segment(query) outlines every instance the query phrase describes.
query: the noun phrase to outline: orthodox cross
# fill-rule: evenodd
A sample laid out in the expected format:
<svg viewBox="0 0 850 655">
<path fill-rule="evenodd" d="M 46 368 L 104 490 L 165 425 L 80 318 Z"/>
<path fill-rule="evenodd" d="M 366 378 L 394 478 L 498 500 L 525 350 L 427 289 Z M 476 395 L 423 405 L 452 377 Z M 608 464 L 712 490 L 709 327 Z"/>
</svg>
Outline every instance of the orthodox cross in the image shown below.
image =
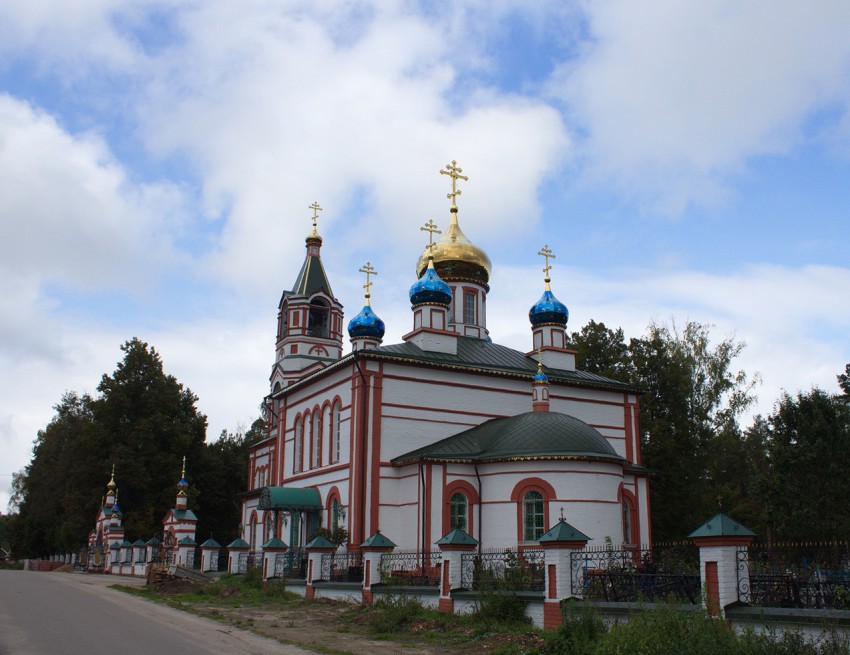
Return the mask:
<svg viewBox="0 0 850 655">
<path fill-rule="evenodd" d="M 370 298 L 370 288 L 374 283 L 370 281 L 370 276 L 373 275 L 377 276 L 378 274 L 376 270 L 373 267 L 369 261 L 364 266 L 359 269 L 359 272 L 365 273 L 366 277 L 366 284 L 362 286 L 366 290 L 365 297 L 367 306 Z"/>
<path fill-rule="evenodd" d="M 468 176 L 461 175 L 462 169 L 456 166 L 456 161 L 452 160 L 451 164 L 446 165 L 446 170 L 440 170 L 440 173 L 444 175 L 449 175 L 452 179 L 452 193 L 447 194 L 447 198 L 451 199 L 452 203 L 452 209 L 457 209 L 456 197 L 462 194 L 461 190 L 457 189 L 457 180 L 460 179 L 468 182 Z"/>
<path fill-rule="evenodd" d="M 538 373 L 542 373 L 542 346 L 537 347 L 538 357 Z"/>
<path fill-rule="evenodd" d="M 315 202 L 308 207 L 314 211 L 312 219 L 313 227 L 313 235 L 318 235 L 317 230 L 318 212 L 322 210 L 317 201 L 313 201 Z"/>
<path fill-rule="evenodd" d="M 434 233 L 441 234 L 441 230 L 437 229 L 437 225 L 434 223 L 433 219 L 429 219 L 429 221 L 419 230 L 429 232 L 429 243 L 428 245 L 429 259 L 432 255 L 432 250 L 434 245 L 433 241 L 433 237 Z"/>
<path fill-rule="evenodd" d="M 546 243 L 539 253 L 537 254 L 545 258 L 545 266 L 543 270 L 545 277 L 545 283 L 548 285 L 550 281 L 549 272 L 553 267 L 549 264 L 549 259 L 554 259 L 556 258 L 552 251 Z"/>
<path fill-rule="evenodd" d="M 183 458 L 182 465 L 181 480 L 185 479 L 186 461 L 186 457 L 185 454 Z"/>
</svg>

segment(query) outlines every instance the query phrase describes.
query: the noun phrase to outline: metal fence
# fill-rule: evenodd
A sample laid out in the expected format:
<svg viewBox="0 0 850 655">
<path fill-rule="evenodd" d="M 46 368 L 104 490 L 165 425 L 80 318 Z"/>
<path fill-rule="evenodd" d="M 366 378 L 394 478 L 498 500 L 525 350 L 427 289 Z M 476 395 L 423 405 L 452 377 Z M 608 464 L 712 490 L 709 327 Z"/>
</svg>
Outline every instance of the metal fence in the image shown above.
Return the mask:
<svg viewBox="0 0 850 655">
<path fill-rule="evenodd" d="M 465 589 L 477 590 L 543 591 L 545 586 L 545 551 L 541 549 L 531 549 L 516 551 L 509 549 L 482 550 L 478 553 L 463 553 L 461 564 L 461 586 Z"/>
<path fill-rule="evenodd" d="M 302 548 L 296 548 L 286 552 L 276 554 L 274 561 L 274 577 L 278 578 L 299 579 L 305 579 L 307 568 L 307 556 L 306 551 Z"/>
<path fill-rule="evenodd" d="M 339 582 L 353 582 L 362 583 L 364 578 L 363 559 L 361 552 L 337 552 L 323 554 L 321 560 L 321 579 L 326 581 Z"/>
<path fill-rule="evenodd" d="M 805 544 L 801 543 L 779 544 L 756 543 L 739 549 L 737 553 L 738 593 L 740 601 L 754 606 L 818 609 L 850 609 L 850 542 L 833 542 L 824 544 Z"/>
<path fill-rule="evenodd" d="M 571 554 L 571 590 L 574 595 L 587 599 L 614 602 L 672 600 L 685 603 L 695 604 L 700 601 L 699 551 L 692 543 L 683 543 L 637 548 L 615 549 L 611 547 L 578 551 Z"/>
<path fill-rule="evenodd" d="M 398 586 L 439 586 L 442 563 L 442 552 L 423 553 L 418 551 L 395 551 L 388 553 L 382 554 L 380 564 L 382 582 L 389 585 Z"/>
<path fill-rule="evenodd" d="M 257 553 L 251 551 L 249 552 L 243 552 L 239 553 L 238 568 L 237 570 L 238 574 L 246 574 L 251 569 L 256 568 L 259 564 L 261 558 L 259 557 Z"/>
<path fill-rule="evenodd" d="M 202 557 L 202 552 L 200 547 L 195 547 L 195 548 L 188 550 L 186 556 L 186 561 L 185 566 L 189 569 L 200 570 Z"/>
</svg>

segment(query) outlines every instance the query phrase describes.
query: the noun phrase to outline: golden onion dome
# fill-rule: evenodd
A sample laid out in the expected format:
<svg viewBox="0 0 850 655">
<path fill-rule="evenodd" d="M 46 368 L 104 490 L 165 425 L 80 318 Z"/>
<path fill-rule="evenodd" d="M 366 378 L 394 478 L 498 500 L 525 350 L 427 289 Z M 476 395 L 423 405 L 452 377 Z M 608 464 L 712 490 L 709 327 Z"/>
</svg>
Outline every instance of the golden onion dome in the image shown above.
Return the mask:
<svg viewBox="0 0 850 655">
<path fill-rule="evenodd" d="M 485 251 L 471 242 L 462 231 L 457 220 L 457 209 L 452 207 L 450 225 L 440 240 L 433 247 L 434 266 L 441 278 L 445 280 L 452 280 L 461 279 L 472 280 L 487 285 L 491 272 L 491 262 Z M 426 248 L 417 264 L 417 277 L 421 277 L 428 265 L 428 249 Z"/>
</svg>

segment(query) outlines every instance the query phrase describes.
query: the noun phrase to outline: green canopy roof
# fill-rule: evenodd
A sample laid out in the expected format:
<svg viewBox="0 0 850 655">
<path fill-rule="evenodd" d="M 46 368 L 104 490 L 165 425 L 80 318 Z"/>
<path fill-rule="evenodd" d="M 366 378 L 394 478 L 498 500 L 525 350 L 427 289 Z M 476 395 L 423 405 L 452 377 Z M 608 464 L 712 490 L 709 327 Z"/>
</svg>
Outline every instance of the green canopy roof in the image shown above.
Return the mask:
<svg viewBox="0 0 850 655">
<path fill-rule="evenodd" d="M 460 528 L 455 528 L 436 542 L 436 545 L 476 545 L 480 542 Z"/>
<path fill-rule="evenodd" d="M 261 491 L 257 508 L 264 510 L 288 510 L 323 509 L 318 491 L 312 488 L 276 487 L 266 486 Z"/>
<path fill-rule="evenodd" d="M 559 542 L 582 541 L 586 542 L 592 539 L 562 519 L 551 529 L 539 538 L 538 542 Z"/>
<path fill-rule="evenodd" d="M 724 513 L 720 512 L 688 535 L 689 538 L 700 537 L 713 537 L 746 536 L 753 537 L 757 534 L 732 519 Z"/>
<path fill-rule="evenodd" d="M 556 412 L 529 412 L 512 417 L 491 419 L 480 425 L 419 449 L 407 453 L 392 460 L 394 464 L 403 464 L 419 460 L 481 462 L 534 458 L 571 459 L 605 459 L 625 463 L 605 438 L 594 428 L 574 417 Z"/>
</svg>

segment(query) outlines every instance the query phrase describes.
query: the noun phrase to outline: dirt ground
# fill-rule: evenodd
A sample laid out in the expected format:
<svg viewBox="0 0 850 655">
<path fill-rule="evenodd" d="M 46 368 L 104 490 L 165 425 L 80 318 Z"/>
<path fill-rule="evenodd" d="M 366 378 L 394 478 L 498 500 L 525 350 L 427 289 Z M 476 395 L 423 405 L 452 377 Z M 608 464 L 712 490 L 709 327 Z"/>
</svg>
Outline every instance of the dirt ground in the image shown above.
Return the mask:
<svg viewBox="0 0 850 655">
<path fill-rule="evenodd" d="M 236 627 L 248 629 L 263 635 L 307 648 L 315 647 L 323 652 L 380 655 L 468 655 L 491 652 L 500 646 L 512 643 L 520 643 L 540 646 L 541 640 L 532 633 L 521 635 L 505 633 L 493 635 L 463 646 L 444 644 L 429 634 L 427 641 L 407 638 L 403 640 L 378 639 L 352 630 L 352 626 L 340 618 L 351 606 L 341 602 L 318 599 L 308 603 L 289 613 L 253 607 L 225 608 L 218 606 L 196 606 L 196 611 L 219 613 L 220 619 Z M 432 633 L 435 626 L 422 622 L 412 626 L 410 631 L 414 634 Z"/>
</svg>

